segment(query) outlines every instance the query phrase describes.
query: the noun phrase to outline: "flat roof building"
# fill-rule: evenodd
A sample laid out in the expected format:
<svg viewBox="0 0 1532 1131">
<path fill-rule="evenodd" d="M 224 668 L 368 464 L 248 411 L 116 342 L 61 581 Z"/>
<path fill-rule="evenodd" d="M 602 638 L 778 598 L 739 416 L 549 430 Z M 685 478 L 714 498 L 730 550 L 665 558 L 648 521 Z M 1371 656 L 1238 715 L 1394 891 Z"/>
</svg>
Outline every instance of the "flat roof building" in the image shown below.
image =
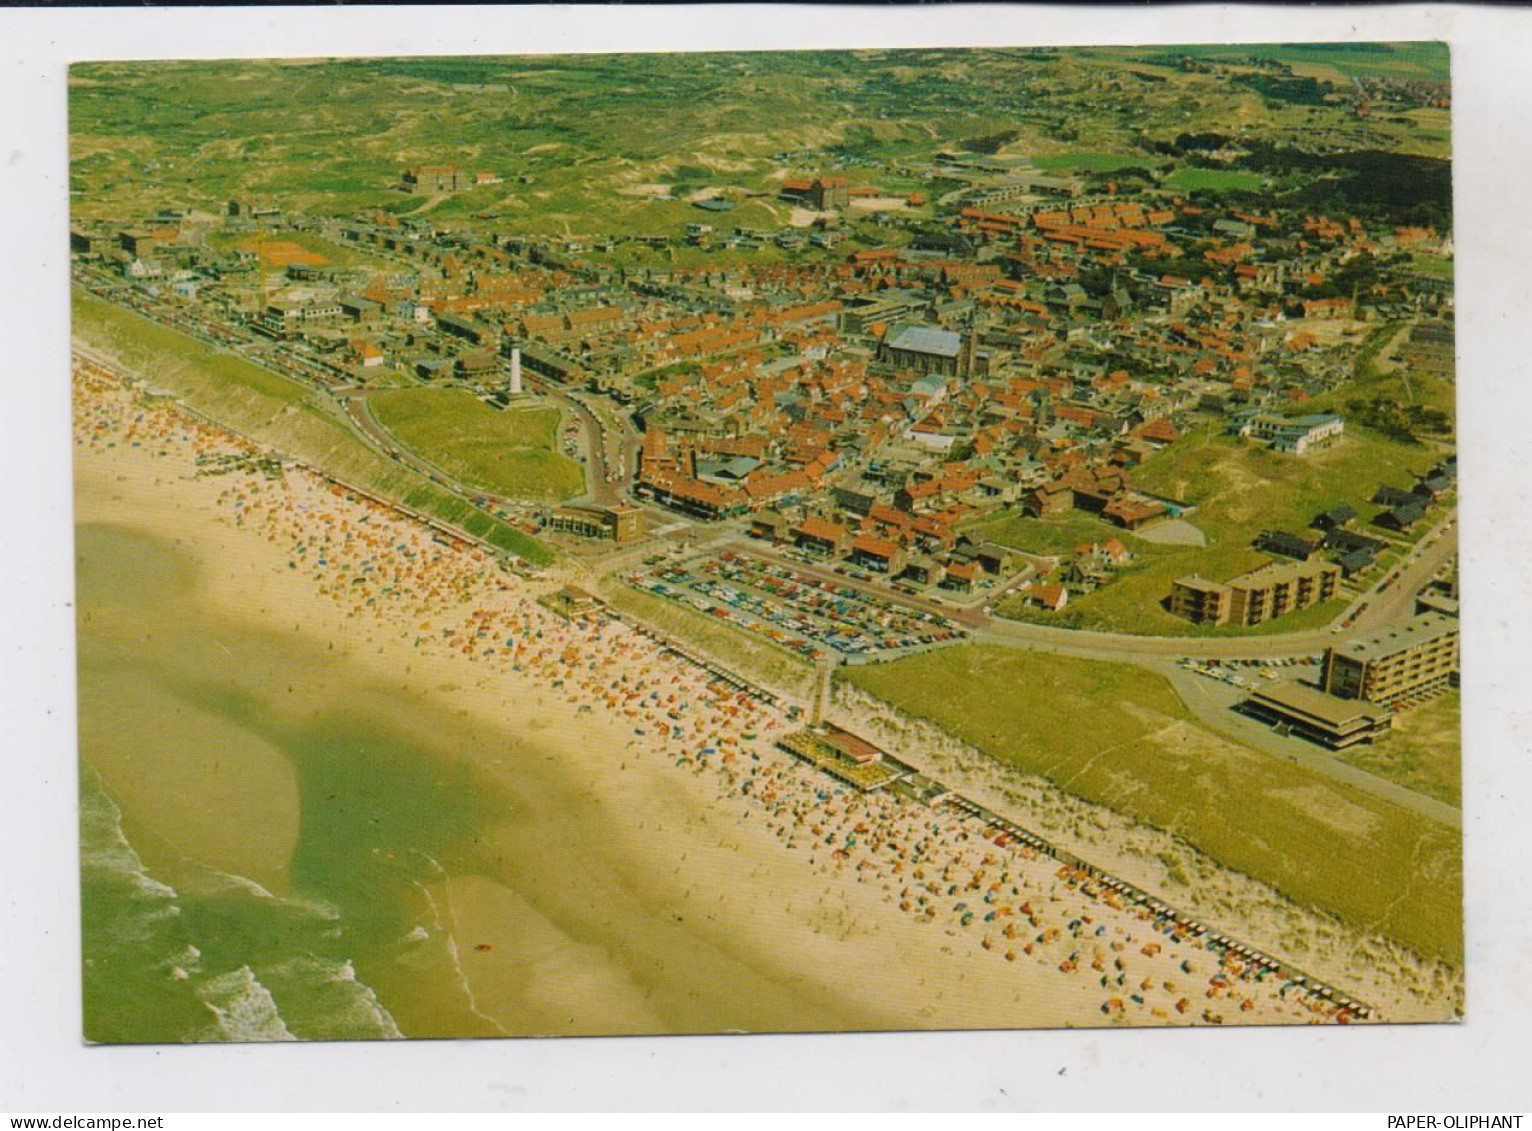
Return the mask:
<svg viewBox="0 0 1532 1131">
<path fill-rule="evenodd" d="M 1327 649 L 1320 683 L 1329 694 L 1347 699 L 1363 699 L 1396 709 L 1411 706 L 1449 687 L 1459 672 L 1459 620 L 1437 612 L 1426 612 L 1400 625 Z"/>
<path fill-rule="evenodd" d="M 1223 583 L 1216 582 L 1193 575 L 1173 581 L 1170 597 L 1170 611 L 1195 623 L 1256 625 L 1297 610 L 1331 599 L 1337 592 L 1341 569 L 1333 563 L 1312 561 L 1308 562 L 1273 562 Z"/>
<path fill-rule="evenodd" d="M 553 509 L 546 525 L 551 530 L 592 538 L 609 539 L 621 545 L 631 542 L 642 536 L 641 509 L 627 504 L 619 504 L 609 507 L 580 504 L 565 504 Z"/>
<path fill-rule="evenodd" d="M 1282 734 L 1295 734 L 1335 750 L 1384 737 L 1391 729 L 1392 713 L 1389 709 L 1359 699 L 1340 699 L 1298 682 L 1283 682 L 1258 689 L 1239 705 L 1244 712 L 1271 724 Z"/>
</svg>

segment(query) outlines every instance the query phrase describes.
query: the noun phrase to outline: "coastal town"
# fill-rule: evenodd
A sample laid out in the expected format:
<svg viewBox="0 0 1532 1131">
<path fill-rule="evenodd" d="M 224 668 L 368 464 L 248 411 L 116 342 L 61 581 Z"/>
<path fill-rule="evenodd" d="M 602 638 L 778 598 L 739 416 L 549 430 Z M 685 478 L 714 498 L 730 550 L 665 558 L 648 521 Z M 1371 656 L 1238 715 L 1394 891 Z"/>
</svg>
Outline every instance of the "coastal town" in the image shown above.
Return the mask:
<svg viewBox="0 0 1532 1131">
<path fill-rule="evenodd" d="M 1422 962 L 1397 992 L 1320 945 L 1226 915 L 1181 875 L 1180 846 L 1125 864 L 1120 837 L 1094 840 L 993 782 L 989 744 L 1021 715 L 978 730 L 978 702 L 922 700 L 961 665 L 1025 663 L 1037 688 L 1099 669 L 1154 690 L 1155 708 L 1095 699 L 1090 715 L 1160 719 L 1233 766 L 1251 757 L 1283 795 L 1337 798 L 1303 804 L 1317 828 L 1342 811 L 1448 843 L 1462 826 L 1455 792 L 1397 767 L 1456 702 L 1459 662 L 1451 215 L 1400 202 L 1289 201 L 1249 169 L 1276 152 L 1269 138 L 1208 130 L 1165 137 L 1157 154 L 1068 163 L 1000 133 L 879 157 L 829 144 L 771 152 L 764 174 L 678 176 L 627 186 L 623 224 L 506 225 L 505 194 L 536 195 L 539 174 L 488 164 L 443 142 L 428 159 L 368 172 L 399 203 L 335 213 L 260 193 L 178 199 L 147 212 L 94 207 L 71 227 L 79 457 L 124 461 L 150 425 L 198 481 L 239 482 L 207 506 L 284 548 L 289 572 L 376 629 L 415 623 L 413 651 L 544 687 L 624 731 L 621 749 L 715 781 L 721 798 L 833 864 L 901 913 L 1003 957 L 1100 984 L 1079 1024 L 1402 1019 L 1452 1015 L 1461 1000 L 1450 954 L 1417 916 L 1389 941 Z M 1325 878 L 1192 825 L 1196 868 L 1226 868 L 1349 930 L 1359 919 Z M 1111 788 L 1079 784 L 1104 744 L 1075 716 L 1091 754 L 1065 777 L 1042 744 L 998 758 L 1138 829 L 1165 828 L 1154 803 L 1114 802 L 1120 783 L 1175 792 L 1134 765 Z M 1369 79 L 1322 103 L 1349 121 L 1446 110 L 1446 84 Z M 988 711 L 1049 712 L 1036 690 L 966 681 Z M 1239 61 L 1237 74 L 1306 93 L 1291 68 Z M 1210 960 L 1214 982 L 1196 1006 L 1178 984 Z M 1163 55 L 1153 65 L 1202 77 L 1211 64 Z M 1051 919 L 1044 903 L 1086 900 Z M 1308 831 L 1301 853 L 1328 855 Z"/>
<path fill-rule="evenodd" d="M 908 634 L 908 644 L 932 644 L 961 635 L 948 613 L 1058 612 L 1133 569 L 1124 534 L 1155 544 L 1200 540 L 1196 503 L 1137 486 L 1134 469 L 1195 436 L 1229 435 L 1301 462 L 1345 441 L 1345 411 L 1306 411 L 1311 399 L 1336 403 L 1366 349 L 1450 370 L 1451 293 L 1413 268 L 1417 254 L 1450 255 L 1450 240 L 1425 229 L 1367 230 L 1358 220 L 1209 209 L 1178 196 L 1117 199 L 1113 182 L 1086 198 L 1082 180 L 1042 176 L 1019 162 L 938 151 L 925 173 L 964 178 L 944 224 L 902 217 L 925 196 L 896 197 L 831 173 L 782 181 L 778 193 L 812 219 L 772 236 L 785 249 L 858 226 L 911 239 L 813 265 L 614 269 L 600 260 L 611 239 L 498 239 L 484 232 L 373 215 L 322 221 L 232 199 L 223 218 L 169 212 L 71 233 L 82 284 L 104 296 L 304 381 L 365 422 L 369 394 L 400 382 L 465 389 L 498 412 L 552 403 L 568 422 L 564 448 L 581 463 L 586 486 L 567 501 L 486 496 L 484 485 L 460 480 L 451 487 L 599 566 L 662 531 L 726 531 L 759 543 L 743 559 L 789 583 L 747 611 L 692 573 L 715 573 L 734 557 L 703 556 L 681 586 L 639 572 L 634 584 L 700 607 L 817 660 L 841 638 L 858 654 L 876 650 L 875 631 L 848 637 L 832 623 L 843 616 L 868 629 L 879 615 L 927 621 L 936 631 Z M 1445 422 L 1422 414 L 1423 454 L 1409 481 L 1334 484 L 1351 496 L 1309 518 L 1303 529 L 1262 530 L 1250 545 L 1266 562 L 1227 579 L 1188 574 L 1141 598 L 1195 624 L 1251 626 L 1363 591 L 1418 528 L 1448 515 L 1457 479 Z M 494 179 L 447 163 L 402 169 L 399 190 L 453 192 Z M 989 533 L 1013 515 L 1082 532 L 1079 544 L 1061 550 Z M 796 606 L 791 592 L 823 585 L 836 573 L 828 627 Z M 336 267 L 303 245 L 306 235 L 374 257 L 371 266 Z M 747 246 L 696 223 L 649 245 Z M 370 421 L 369 434 L 405 460 L 385 428 Z M 1313 299 L 1340 278 L 1353 280 L 1345 295 Z"/>
</svg>

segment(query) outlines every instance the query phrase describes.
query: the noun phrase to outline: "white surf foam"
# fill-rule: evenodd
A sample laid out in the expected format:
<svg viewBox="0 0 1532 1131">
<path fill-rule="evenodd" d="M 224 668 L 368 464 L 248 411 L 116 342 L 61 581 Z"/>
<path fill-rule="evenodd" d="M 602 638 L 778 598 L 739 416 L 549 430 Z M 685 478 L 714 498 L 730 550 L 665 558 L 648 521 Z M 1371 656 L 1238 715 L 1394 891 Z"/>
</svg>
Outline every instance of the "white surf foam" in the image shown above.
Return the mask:
<svg viewBox="0 0 1532 1131">
<path fill-rule="evenodd" d="M 296 1040 L 281 1016 L 274 998 L 247 965 L 236 970 L 210 979 L 197 989 L 198 997 L 215 1017 L 215 1027 L 220 1039 L 235 1042 L 263 1042 Z"/>
<path fill-rule="evenodd" d="M 351 960 L 335 961 L 305 955 L 263 970 L 264 978 L 278 989 L 287 1005 L 289 1026 L 304 1039 L 403 1039 L 403 1034 L 372 988 L 359 980 Z"/>
</svg>

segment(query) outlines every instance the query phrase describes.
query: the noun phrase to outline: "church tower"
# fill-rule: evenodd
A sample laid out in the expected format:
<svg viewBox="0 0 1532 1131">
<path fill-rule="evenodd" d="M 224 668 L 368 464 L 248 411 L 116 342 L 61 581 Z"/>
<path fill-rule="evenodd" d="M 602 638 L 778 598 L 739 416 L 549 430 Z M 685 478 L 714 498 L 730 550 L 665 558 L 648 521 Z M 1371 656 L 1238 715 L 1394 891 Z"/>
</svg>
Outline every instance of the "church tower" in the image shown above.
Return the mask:
<svg viewBox="0 0 1532 1131">
<path fill-rule="evenodd" d="M 959 356 L 958 375 L 962 381 L 967 382 L 973 379 L 975 367 L 975 356 L 978 333 L 975 313 L 970 313 L 963 330 Z"/>
</svg>

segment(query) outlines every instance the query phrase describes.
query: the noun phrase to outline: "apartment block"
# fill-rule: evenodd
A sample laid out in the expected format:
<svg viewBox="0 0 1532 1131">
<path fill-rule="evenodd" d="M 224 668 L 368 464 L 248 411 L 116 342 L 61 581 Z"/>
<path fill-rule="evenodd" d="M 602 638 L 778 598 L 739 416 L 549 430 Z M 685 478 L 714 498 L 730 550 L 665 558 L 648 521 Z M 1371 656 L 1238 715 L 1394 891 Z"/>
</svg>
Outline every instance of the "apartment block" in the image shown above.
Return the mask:
<svg viewBox="0 0 1532 1131">
<path fill-rule="evenodd" d="M 1227 623 L 1254 626 L 1334 597 L 1337 592 L 1341 571 L 1334 563 L 1317 562 L 1274 562 L 1222 583 L 1191 575 L 1173 581 L 1170 597 L 1170 612 L 1194 622 L 1218 625 Z"/>
<path fill-rule="evenodd" d="M 1392 708 L 1408 707 L 1450 686 L 1459 669 L 1459 620 L 1436 612 L 1427 612 L 1398 626 L 1327 649 L 1321 681 L 1324 691 L 1341 698 L 1360 699 Z"/>
</svg>

